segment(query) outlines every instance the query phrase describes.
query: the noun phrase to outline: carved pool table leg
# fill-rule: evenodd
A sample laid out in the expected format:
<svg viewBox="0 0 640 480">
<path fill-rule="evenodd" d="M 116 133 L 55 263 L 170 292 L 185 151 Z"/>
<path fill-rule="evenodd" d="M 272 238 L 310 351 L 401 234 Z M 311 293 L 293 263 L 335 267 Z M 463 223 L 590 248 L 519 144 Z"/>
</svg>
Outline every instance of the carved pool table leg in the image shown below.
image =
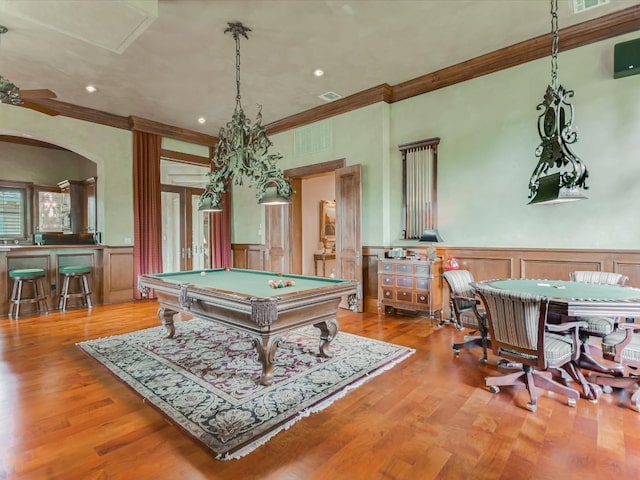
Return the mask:
<svg viewBox="0 0 640 480">
<path fill-rule="evenodd" d="M 260 379 L 260 383 L 265 386 L 270 386 L 273 382 L 273 364 L 277 348 L 281 340 L 280 336 L 275 337 L 271 336 L 256 336 L 254 339 L 254 343 L 256 347 L 262 367 L 262 373 Z"/>
<path fill-rule="evenodd" d="M 320 337 L 319 350 L 321 356 L 329 358 L 333 356 L 333 353 L 329 350 L 330 342 L 334 339 L 338 332 L 338 324 L 335 319 L 331 319 L 320 323 L 314 324 L 314 327 L 318 328 L 321 333 Z"/>
<path fill-rule="evenodd" d="M 173 310 L 164 307 L 160 307 L 157 314 L 163 326 L 166 328 L 167 332 L 166 338 L 173 338 L 175 333 L 174 316 L 177 312 Z"/>
</svg>

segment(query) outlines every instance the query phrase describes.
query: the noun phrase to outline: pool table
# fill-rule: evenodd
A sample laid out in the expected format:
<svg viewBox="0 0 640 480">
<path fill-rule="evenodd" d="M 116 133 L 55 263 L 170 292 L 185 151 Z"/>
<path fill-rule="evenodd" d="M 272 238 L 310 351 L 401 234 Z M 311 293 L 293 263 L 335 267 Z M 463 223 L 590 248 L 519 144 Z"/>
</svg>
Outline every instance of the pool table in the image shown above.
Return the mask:
<svg viewBox="0 0 640 480">
<path fill-rule="evenodd" d="M 246 332 L 252 336 L 262 365 L 261 385 L 270 385 L 273 381 L 273 364 L 277 348 L 284 333 L 302 326 L 313 325 L 320 330 L 319 354 L 325 357 L 331 357 L 329 345 L 338 332 L 337 311 L 342 297 L 347 295 L 350 308 L 356 311 L 361 289 L 356 281 L 240 269 L 209 269 L 194 271 L 139 275 L 138 287 L 145 296 L 153 289 L 159 303 L 158 317 L 167 330 L 167 337 L 172 338 L 175 333 L 173 317 L 177 312 L 184 312 L 195 317 L 206 319 Z M 292 285 L 277 288 L 279 283 Z"/>
</svg>

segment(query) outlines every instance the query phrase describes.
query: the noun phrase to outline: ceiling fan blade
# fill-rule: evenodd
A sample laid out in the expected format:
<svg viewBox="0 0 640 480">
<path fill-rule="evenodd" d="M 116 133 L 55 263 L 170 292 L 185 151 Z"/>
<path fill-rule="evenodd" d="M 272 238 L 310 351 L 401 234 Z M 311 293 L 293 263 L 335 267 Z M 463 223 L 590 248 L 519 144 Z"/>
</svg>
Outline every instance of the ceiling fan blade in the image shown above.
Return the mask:
<svg viewBox="0 0 640 480">
<path fill-rule="evenodd" d="M 59 112 L 55 110 L 42 106 L 32 102 L 24 101 L 20 106 L 34 110 L 45 114 L 51 116 L 55 116 L 59 115 Z"/>
<path fill-rule="evenodd" d="M 19 90 L 20 97 L 25 100 L 33 99 L 52 98 L 57 98 L 57 95 L 52 91 L 48 89 L 34 89 L 30 90 Z"/>
</svg>

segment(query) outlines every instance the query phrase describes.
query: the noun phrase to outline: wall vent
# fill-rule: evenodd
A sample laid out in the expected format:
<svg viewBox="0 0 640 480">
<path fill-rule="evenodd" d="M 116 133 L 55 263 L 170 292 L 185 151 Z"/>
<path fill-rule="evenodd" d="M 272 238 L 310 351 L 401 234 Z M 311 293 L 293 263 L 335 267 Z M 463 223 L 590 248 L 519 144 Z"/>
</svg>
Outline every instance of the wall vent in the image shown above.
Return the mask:
<svg viewBox="0 0 640 480">
<path fill-rule="evenodd" d="M 313 154 L 326 151 L 332 148 L 332 123 L 329 118 L 328 120 L 320 121 L 308 126 L 299 128 L 294 131 L 294 154 L 297 156 Z"/>
<path fill-rule="evenodd" d="M 319 98 L 323 99 L 324 101 L 329 102 L 342 98 L 342 96 L 334 92 L 329 91 L 321 95 L 319 95 Z"/>
<path fill-rule="evenodd" d="M 573 0 L 574 13 L 578 13 L 610 3 L 610 0 Z"/>
</svg>

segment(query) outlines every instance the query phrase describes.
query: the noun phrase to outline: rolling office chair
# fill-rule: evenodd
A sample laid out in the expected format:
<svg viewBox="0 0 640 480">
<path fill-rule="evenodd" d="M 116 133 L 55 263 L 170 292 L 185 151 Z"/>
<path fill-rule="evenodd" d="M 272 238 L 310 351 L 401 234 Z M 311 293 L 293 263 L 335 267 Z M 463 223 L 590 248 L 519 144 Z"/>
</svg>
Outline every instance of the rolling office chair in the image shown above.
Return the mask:
<svg viewBox="0 0 640 480">
<path fill-rule="evenodd" d="M 480 361 L 482 363 L 487 363 L 487 351 L 490 346 L 486 321 L 486 316 L 484 310 L 478 305 L 479 301 L 472 288 L 471 284 L 474 280 L 473 276 L 469 270 L 450 270 L 442 274 L 449 288 L 451 301 L 453 307 L 454 319 L 457 326 L 467 328 L 479 333 L 479 335 L 465 337 L 463 342 L 454 343 L 452 347 L 455 354 L 458 355 L 461 349 L 472 348 L 483 348 L 483 356 Z"/>
<path fill-rule="evenodd" d="M 634 386 L 640 386 L 640 324 L 620 323 L 617 327 L 616 331 L 604 337 L 602 341 L 602 350 L 603 358 L 621 365 L 624 374 L 620 376 L 608 375 L 598 372 L 589 376 L 591 380 L 605 388 L 605 392 L 609 392 L 613 388 L 626 388 Z M 636 411 L 640 412 L 640 387 L 631 396 L 630 401 L 632 406 Z"/>
<path fill-rule="evenodd" d="M 567 372 L 573 378 L 577 376 L 582 384 L 586 383 L 575 363 L 580 353 L 579 346 L 578 327 L 583 326 L 583 322 L 570 322 L 558 324 L 547 324 L 548 299 L 541 296 L 495 289 L 486 285 L 479 285 L 477 291 L 485 305 L 488 327 L 493 351 L 496 355 L 521 365 L 521 370 L 514 372 L 512 368 L 508 369 L 505 375 L 485 378 L 486 385 L 494 393 L 499 392 L 499 386 L 525 385 L 531 398 L 526 407 L 534 413 L 537 409 L 537 387 L 567 396 L 569 406 L 575 406 L 580 392 L 553 379 L 552 374 L 558 376 L 560 370 Z"/>
<path fill-rule="evenodd" d="M 580 337 L 582 341 L 582 354 L 577 363 L 583 368 L 600 373 L 616 375 L 622 375 L 623 371 L 622 367 L 607 367 L 598 362 L 594 357 L 591 350 L 597 348 L 589 343 L 589 337 L 594 336 L 603 338 L 612 333 L 616 330 L 619 321 L 618 317 L 587 316 L 589 317 L 576 317 L 576 320 L 588 323 L 586 327 L 580 330 Z M 624 285 L 629 278 L 619 273 L 592 271 L 574 271 L 570 273 L 570 280 L 578 282 L 589 283 L 613 285 Z"/>
</svg>

